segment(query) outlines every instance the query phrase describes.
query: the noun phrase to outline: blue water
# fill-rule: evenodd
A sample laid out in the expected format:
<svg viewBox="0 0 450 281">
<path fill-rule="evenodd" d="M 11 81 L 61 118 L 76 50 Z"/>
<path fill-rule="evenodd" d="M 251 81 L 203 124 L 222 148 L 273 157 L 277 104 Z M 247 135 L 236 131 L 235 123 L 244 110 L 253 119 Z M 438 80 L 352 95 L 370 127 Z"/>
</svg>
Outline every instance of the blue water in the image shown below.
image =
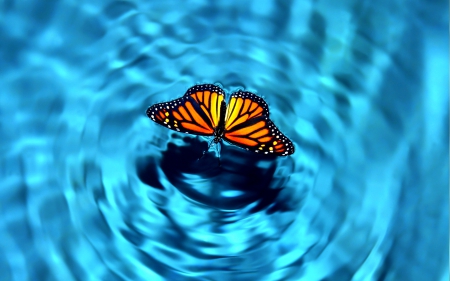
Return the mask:
<svg viewBox="0 0 450 281">
<path fill-rule="evenodd" d="M 449 179 L 448 106 L 448 2 L 419 0 L 343 1 L 114 1 L 7 1 L 0 1 L 0 280 L 105 280 L 330 280 L 448 280 Z M 207 139 L 173 132 L 153 123 L 144 113 L 149 105 L 178 98 L 190 87 L 198 83 L 220 83 L 228 93 L 242 87 L 264 97 L 270 107 L 271 119 L 294 144 L 297 152 L 289 157 L 272 158 L 254 154 L 226 144 L 222 146 L 220 167 L 214 149 L 197 161 L 207 146 Z"/>
</svg>

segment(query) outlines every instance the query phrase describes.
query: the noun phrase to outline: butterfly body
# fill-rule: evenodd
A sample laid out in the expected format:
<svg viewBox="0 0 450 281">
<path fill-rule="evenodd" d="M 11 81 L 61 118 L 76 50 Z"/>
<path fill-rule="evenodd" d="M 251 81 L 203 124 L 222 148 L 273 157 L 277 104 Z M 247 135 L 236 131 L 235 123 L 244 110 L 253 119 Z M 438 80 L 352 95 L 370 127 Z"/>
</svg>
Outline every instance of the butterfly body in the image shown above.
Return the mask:
<svg viewBox="0 0 450 281">
<path fill-rule="evenodd" d="M 147 116 L 157 123 L 175 131 L 204 136 L 214 136 L 213 143 L 219 143 L 222 139 L 232 144 L 257 153 L 285 156 L 294 153 L 294 148 L 291 141 L 281 133 L 269 118 L 268 106 L 262 98 L 252 93 L 240 90 L 232 94 L 227 106 L 224 92 L 220 87 L 210 84 L 205 84 L 192 87 L 181 98 L 168 102 L 155 104 L 147 109 Z"/>
<path fill-rule="evenodd" d="M 224 101 L 222 101 L 220 107 L 220 115 L 218 124 L 214 131 L 214 140 L 213 138 L 214 143 L 219 143 L 222 139 L 224 135 L 225 129 L 225 122 L 226 106 L 226 102 Z"/>
</svg>

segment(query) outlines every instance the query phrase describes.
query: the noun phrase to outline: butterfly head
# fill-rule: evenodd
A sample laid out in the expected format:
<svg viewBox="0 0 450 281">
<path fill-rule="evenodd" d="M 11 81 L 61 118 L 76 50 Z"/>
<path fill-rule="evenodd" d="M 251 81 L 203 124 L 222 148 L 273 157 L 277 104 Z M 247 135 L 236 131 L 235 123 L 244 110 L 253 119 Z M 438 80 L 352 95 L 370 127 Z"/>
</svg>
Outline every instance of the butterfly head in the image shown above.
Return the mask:
<svg viewBox="0 0 450 281">
<path fill-rule="evenodd" d="M 214 133 L 214 140 L 213 138 L 214 143 L 219 143 L 221 140 L 223 136 L 223 130 L 222 132 L 218 129 L 220 128 L 217 128 Z"/>
</svg>

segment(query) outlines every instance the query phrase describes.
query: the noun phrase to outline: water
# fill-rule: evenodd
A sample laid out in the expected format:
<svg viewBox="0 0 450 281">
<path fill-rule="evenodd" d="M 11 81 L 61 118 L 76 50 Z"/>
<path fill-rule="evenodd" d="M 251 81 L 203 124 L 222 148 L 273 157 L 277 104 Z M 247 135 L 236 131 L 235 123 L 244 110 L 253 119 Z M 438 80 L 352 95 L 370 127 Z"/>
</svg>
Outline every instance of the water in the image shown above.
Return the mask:
<svg viewBox="0 0 450 281">
<path fill-rule="evenodd" d="M 0 86 L 0 177 L 0 280 L 308 280 L 448 280 L 448 3 L 444 1 L 299 1 L 208 2 L 138 1 L 4 1 L 0 4 Z M 273 122 L 295 143 L 297 153 L 287 158 L 267 158 L 224 144 L 220 168 L 213 149 L 197 162 L 208 140 L 172 132 L 148 120 L 144 110 L 152 104 L 177 98 L 195 83 L 220 83 L 228 93 L 240 87 L 262 94 L 269 105 Z"/>
</svg>

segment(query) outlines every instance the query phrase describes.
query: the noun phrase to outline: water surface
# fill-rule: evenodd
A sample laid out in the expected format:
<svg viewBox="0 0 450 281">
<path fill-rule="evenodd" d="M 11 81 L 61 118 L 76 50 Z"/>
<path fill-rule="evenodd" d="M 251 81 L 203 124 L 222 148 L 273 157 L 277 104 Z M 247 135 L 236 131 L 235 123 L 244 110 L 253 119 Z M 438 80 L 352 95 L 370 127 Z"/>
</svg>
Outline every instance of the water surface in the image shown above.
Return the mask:
<svg viewBox="0 0 450 281">
<path fill-rule="evenodd" d="M 249 2 L 209 1 L 65 1 L 3 1 L 0 10 L 0 88 L 0 182 L 0 280 L 8 280 L 319 280 L 448 280 L 448 3 L 443 1 L 277 1 L 253 1 Z M 181 97 L 189 87 L 201 83 L 220 83 L 229 94 L 240 87 L 263 96 L 269 105 L 272 121 L 293 141 L 297 152 L 290 157 L 268 158 L 225 144 L 221 152 L 221 167 L 213 149 L 197 160 L 207 146 L 207 139 L 173 132 L 150 121 L 144 113 L 149 105 Z"/>
</svg>

